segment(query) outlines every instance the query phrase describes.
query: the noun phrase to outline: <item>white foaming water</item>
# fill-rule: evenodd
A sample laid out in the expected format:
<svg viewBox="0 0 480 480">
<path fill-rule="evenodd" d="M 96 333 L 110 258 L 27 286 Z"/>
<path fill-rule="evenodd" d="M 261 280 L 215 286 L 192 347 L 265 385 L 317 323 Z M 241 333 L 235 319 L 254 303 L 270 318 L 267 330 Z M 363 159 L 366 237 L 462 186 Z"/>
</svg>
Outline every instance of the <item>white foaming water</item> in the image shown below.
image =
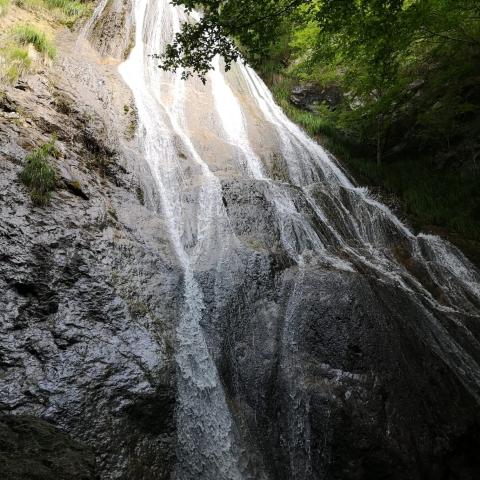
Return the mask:
<svg viewBox="0 0 480 480">
<path fill-rule="evenodd" d="M 347 271 L 354 271 L 349 263 L 330 254 L 307 218 L 298 211 L 290 195 L 288 190 L 272 181 L 265 173 L 260 157 L 256 154 L 251 145 L 248 137 L 246 120 L 239 101 L 228 84 L 225 75 L 222 71 L 221 59 L 217 56 L 213 62 L 213 69 L 209 76 L 212 86 L 212 93 L 216 109 L 226 134 L 226 140 L 239 149 L 244 162 L 243 166 L 246 173 L 256 180 L 264 181 L 269 188 L 272 204 L 274 208 L 279 226 L 283 247 L 298 264 L 303 264 L 303 253 L 307 250 L 312 251 L 320 256 L 326 263 Z M 320 213 L 320 207 L 316 206 L 317 213 Z"/>
<path fill-rule="evenodd" d="M 239 65 L 251 94 L 267 120 L 275 125 L 282 144 L 282 150 L 290 171 L 292 182 L 301 188 L 320 218 L 328 227 L 349 254 L 379 272 L 386 278 L 409 290 L 402 278 L 409 277 L 409 282 L 418 286 L 418 291 L 427 297 L 437 307 L 443 309 L 420 284 L 403 267 L 384 254 L 382 249 L 395 243 L 395 239 L 389 235 L 384 239 L 381 224 L 392 230 L 401 242 L 407 242 L 413 254 L 422 263 L 444 265 L 448 270 L 448 278 L 429 267 L 433 281 L 444 290 L 445 297 L 451 299 L 450 306 L 454 309 L 463 302 L 471 312 L 478 315 L 478 303 L 471 305 L 464 293 L 465 289 L 478 301 L 480 297 L 480 276 L 471 263 L 457 250 L 448 245 L 441 238 L 422 235 L 415 237 L 408 227 L 395 216 L 388 207 L 371 197 L 367 189 L 354 186 L 334 161 L 322 147 L 307 136 L 301 129 L 288 119 L 281 109 L 276 105 L 271 93 L 256 73 L 249 66 Z M 343 222 L 350 225 L 352 237 L 369 250 L 370 254 L 365 257 L 365 249 L 360 253 L 346 244 L 336 225 L 335 219 L 326 219 L 323 211 L 309 192 L 311 184 L 321 182 L 327 186 L 330 195 L 335 198 L 337 205 L 344 213 Z M 423 255 L 418 256 L 419 243 L 427 243 L 431 258 L 428 263 Z M 342 201 L 338 188 L 342 189 L 349 198 L 349 208 Z M 385 242 L 381 249 L 375 248 Z"/>
<path fill-rule="evenodd" d="M 178 75 L 163 74 L 157 67 L 156 62 L 147 54 L 159 52 L 178 30 L 180 23 L 179 10 L 170 6 L 167 1 L 135 0 L 136 43 L 128 59 L 120 68 L 121 74 L 134 93 L 139 119 L 139 135 L 146 160 L 157 183 L 161 202 L 162 213 L 166 218 L 174 248 L 184 271 L 184 301 L 176 333 L 177 343 L 176 351 L 178 400 L 176 418 L 178 440 L 177 455 L 182 461 L 177 463 L 175 475 L 177 479 L 210 478 L 234 480 L 240 479 L 233 442 L 232 421 L 215 365 L 210 355 L 200 324 L 204 307 L 202 293 L 194 277 L 193 264 L 205 243 L 212 240 L 223 216 L 219 183 L 199 156 L 182 127 L 182 102 L 185 86 Z M 188 155 L 198 167 L 199 201 L 202 205 L 196 226 L 194 254 L 189 255 L 182 240 L 187 226 L 185 207 L 181 201 L 184 190 L 179 154 L 177 148 L 179 142 Z"/>
<path fill-rule="evenodd" d="M 218 55 L 213 62 L 214 69 L 209 76 L 212 86 L 212 92 L 214 99 L 216 108 L 227 137 L 228 142 L 237 146 L 240 150 L 246 162 L 245 166 L 248 173 L 256 179 L 265 180 L 266 178 L 263 167 L 259 158 L 253 150 L 250 144 L 246 128 L 246 122 L 239 103 L 232 90 L 228 84 L 222 71 L 221 61 Z"/>
</svg>

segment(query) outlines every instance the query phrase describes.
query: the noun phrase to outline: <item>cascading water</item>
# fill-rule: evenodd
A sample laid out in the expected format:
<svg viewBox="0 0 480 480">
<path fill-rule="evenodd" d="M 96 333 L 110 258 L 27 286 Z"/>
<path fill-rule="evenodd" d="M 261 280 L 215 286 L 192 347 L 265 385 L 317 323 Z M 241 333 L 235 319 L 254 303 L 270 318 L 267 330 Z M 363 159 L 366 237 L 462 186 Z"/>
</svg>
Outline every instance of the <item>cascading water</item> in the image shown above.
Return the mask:
<svg viewBox="0 0 480 480">
<path fill-rule="evenodd" d="M 146 159 L 156 180 L 161 200 L 162 213 L 166 216 L 173 245 L 184 272 L 184 304 L 176 331 L 177 338 L 176 359 L 178 371 L 177 381 L 179 402 L 177 415 L 178 443 L 177 457 L 183 460 L 177 464 L 176 478 L 192 478 L 202 475 L 206 478 L 222 478 L 235 480 L 241 478 L 236 465 L 232 429 L 232 422 L 214 363 L 210 355 L 200 325 L 204 307 L 201 291 L 194 277 L 195 262 L 201 257 L 204 245 L 214 241 L 226 226 L 226 217 L 221 200 L 220 184 L 196 151 L 182 125 L 184 91 L 185 86 L 179 75 L 162 74 L 148 55 L 156 53 L 180 27 L 181 16 L 179 10 L 171 7 L 168 3 L 140 0 L 135 3 L 136 44 L 129 58 L 121 67 L 121 73 L 134 93 L 140 121 L 139 133 Z M 183 148 L 197 169 L 198 201 L 203 207 L 194 222 L 190 222 L 182 200 L 185 184 L 181 169 L 178 148 Z"/>
<path fill-rule="evenodd" d="M 455 315 L 462 313 L 477 316 L 480 303 L 479 274 L 462 254 L 438 238 L 424 235 L 416 236 L 384 206 L 371 197 L 366 190 L 354 186 L 331 156 L 287 119 L 264 84 L 250 67 L 238 64 L 227 74 L 223 72 L 220 58 L 216 58 L 206 87 L 194 79 L 183 81 L 180 74 L 162 73 L 152 55 L 161 53 L 183 22 L 196 20 L 165 0 L 134 0 L 135 46 L 119 71 L 134 94 L 139 120 L 137 139 L 157 185 L 160 200 L 159 213 L 165 217 L 172 243 L 184 274 L 183 306 L 176 330 L 177 400 L 176 414 L 177 442 L 175 476 L 179 479 L 226 479 L 263 478 L 262 467 L 258 467 L 253 478 L 243 458 L 249 442 L 240 432 L 228 401 L 216 363 L 216 352 L 206 334 L 214 307 L 206 305 L 201 277 L 214 270 L 224 306 L 235 287 L 231 265 L 241 264 L 238 253 L 242 241 L 236 237 L 222 192 L 224 176 L 250 180 L 261 184 L 273 210 L 282 248 L 299 271 L 290 293 L 283 324 L 280 369 L 286 372 L 284 382 L 292 400 L 289 409 L 287 439 L 292 480 L 311 478 L 309 400 L 302 392 L 303 372 L 295 366 L 296 348 L 294 317 L 306 266 L 312 264 L 328 270 L 365 273 L 387 284 L 393 284 L 413 298 L 430 320 L 426 329 L 434 340 L 434 350 L 455 372 L 461 382 L 480 401 L 480 374 L 475 360 L 451 338 L 445 325 L 437 319 L 437 313 Z M 283 164 L 278 176 L 265 156 L 271 148 Z M 458 326 L 467 337 L 470 333 L 459 323 Z M 101 1 L 97 14 L 106 6 Z"/>
</svg>

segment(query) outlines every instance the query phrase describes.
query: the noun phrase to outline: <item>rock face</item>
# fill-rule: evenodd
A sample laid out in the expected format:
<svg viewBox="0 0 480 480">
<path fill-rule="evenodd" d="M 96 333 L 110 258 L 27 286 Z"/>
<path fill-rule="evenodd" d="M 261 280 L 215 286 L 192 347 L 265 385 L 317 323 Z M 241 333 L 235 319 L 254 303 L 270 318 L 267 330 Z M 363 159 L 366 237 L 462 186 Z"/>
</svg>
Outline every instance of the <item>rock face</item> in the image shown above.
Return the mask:
<svg viewBox="0 0 480 480">
<path fill-rule="evenodd" d="M 455 375 L 448 365 L 448 353 L 439 351 L 440 333 L 431 328 L 429 314 L 405 293 L 374 278 L 356 273 L 336 273 L 317 267 L 309 268 L 302 274 L 280 254 L 258 253 L 243 262 L 251 267 L 233 275 L 244 280 L 234 288 L 238 295 L 215 317 L 226 319 L 212 328 L 223 337 L 214 350 L 220 352 L 218 360 L 226 390 L 235 412 L 240 412 L 238 428 L 255 439 L 255 448 L 262 452 L 263 460 L 251 466 L 254 478 L 289 479 L 293 478 L 338 479 L 474 479 L 480 474 L 480 464 L 476 453 L 480 447 L 478 400 Z M 225 198 L 239 235 L 247 233 L 246 228 L 272 232 L 273 237 L 265 240 L 270 244 L 278 242 L 273 225 L 262 225 L 274 217 L 259 186 L 230 184 L 224 186 Z M 474 343 L 461 335 L 446 316 L 437 318 L 478 362 L 479 353 Z M 478 338 L 480 331 L 476 320 L 458 316 L 459 324 L 468 324 L 474 337 Z M 247 212 L 255 204 L 254 214 Z"/>
<path fill-rule="evenodd" d="M 45 422 L 32 417 L 2 415 L 0 419 L 0 477 L 10 480 L 49 480 L 53 479 L 64 480 L 95 480 L 95 460 L 92 451 L 77 442 L 72 441 L 67 435 Z"/>
<path fill-rule="evenodd" d="M 159 192 L 132 136 L 137 121 L 131 95 L 116 73 L 115 64 L 125 51 L 107 62 L 87 47 L 80 54 L 75 37 L 66 31 L 59 37 L 61 56 L 56 65 L 5 90 L 0 102 L 0 405 L 0 471 L 8 472 L 7 478 L 134 480 L 166 479 L 353 480 L 471 480 L 480 478 L 479 342 L 480 328 L 477 299 L 472 295 L 470 311 L 451 311 L 434 285 L 428 286 L 445 308 L 432 309 L 411 290 L 397 287 L 359 261 L 354 272 L 336 269 L 317 258 L 302 266 L 294 262 L 281 240 L 285 234 L 268 182 L 233 175 L 220 178 L 221 201 L 232 235 L 213 245 L 194 267 L 203 302 L 200 324 L 232 419 L 231 428 L 240 477 L 206 475 L 208 467 L 199 462 L 193 476 L 179 475 L 179 343 L 176 330 L 185 300 L 185 270 L 172 245 L 167 218 L 159 208 Z M 34 206 L 18 177 L 28 152 L 50 139 L 55 133 L 61 158 L 51 160 L 57 171 L 57 187 L 49 207 Z M 380 238 L 384 234 L 397 248 L 396 255 L 416 279 L 426 275 L 389 223 L 368 211 L 368 220 L 381 222 Z M 304 191 L 278 182 L 293 199 L 295 213 L 316 218 Z M 193 208 L 202 191 L 196 183 L 185 194 L 185 202 Z M 320 184 L 317 194 L 328 212 L 330 200 Z M 319 235 L 326 238 L 330 231 L 316 219 Z M 209 395 L 209 386 L 191 395 Z M 349 207 L 354 212 L 358 202 L 352 196 Z M 342 216 L 330 205 L 333 218 Z M 30 462 L 18 470 L 22 458 Z"/>
<path fill-rule="evenodd" d="M 132 114 L 124 111 L 123 105 L 129 103 L 129 93 L 91 51 L 85 58 L 71 53 L 76 49 L 74 36 L 65 32 L 59 40 L 64 54 L 55 67 L 41 74 L 27 76 L 21 83 L 6 89 L 0 103 L 0 199 L 0 281 L 2 293 L 0 297 L 0 407 L 3 412 L 33 415 L 47 419 L 86 444 L 95 446 L 98 468 L 108 478 L 151 478 L 168 468 L 172 435 L 172 406 L 174 397 L 171 370 L 172 319 L 176 310 L 179 273 L 166 236 L 162 218 L 144 206 L 150 196 L 148 183 L 140 183 L 141 167 L 120 146 L 121 139 L 128 136 Z M 18 177 L 27 154 L 50 139 L 55 134 L 60 159 L 50 159 L 57 171 L 57 187 L 49 206 L 42 208 L 34 206 Z M 123 103 L 116 105 L 111 96 L 114 90 Z"/>
<path fill-rule="evenodd" d="M 295 106 L 308 111 L 315 112 L 319 104 L 326 104 L 329 109 L 334 110 L 342 102 L 343 94 L 339 88 L 334 86 L 329 86 L 323 87 L 313 84 L 306 84 L 304 85 L 298 85 L 293 88 L 291 93 L 290 100 Z"/>
</svg>

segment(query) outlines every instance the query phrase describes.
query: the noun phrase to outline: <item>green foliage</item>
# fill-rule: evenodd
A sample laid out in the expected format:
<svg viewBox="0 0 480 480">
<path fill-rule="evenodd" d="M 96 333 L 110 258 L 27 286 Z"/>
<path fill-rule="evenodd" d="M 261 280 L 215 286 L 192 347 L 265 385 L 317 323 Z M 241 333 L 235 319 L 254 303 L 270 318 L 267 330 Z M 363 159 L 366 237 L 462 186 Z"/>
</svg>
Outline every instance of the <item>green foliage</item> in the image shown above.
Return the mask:
<svg viewBox="0 0 480 480">
<path fill-rule="evenodd" d="M 480 172 L 460 172 L 447 168 L 440 168 L 429 156 L 417 157 L 408 157 L 396 162 L 386 162 L 379 166 L 371 157 L 361 155 L 362 147 L 356 143 L 339 128 L 339 119 L 337 113 L 328 111 L 325 107 L 320 107 L 319 114 L 301 110 L 291 104 L 289 100 L 291 82 L 286 81 L 272 87 L 272 91 L 277 101 L 289 117 L 311 135 L 317 138 L 329 150 L 343 161 L 361 182 L 373 187 L 381 186 L 384 193 L 393 194 L 415 225 L 421 228 L 436 226 L 442 226 L 452 233 L 480 242 Z"/>
<path fill-rule="evenodd" d="M 80 17 L 85 15 L 88 10 L 87 5 L 79 1 L 73 0 L 43 0 L 44 4 L 49 8 L 52 9 L 56 8 L 62 11 L 65 15 L 73 17 Z"/>
<path fill-rule="evenodd" d="M 211 62 L 216 55 L 222 56 L 225 61 L 225 69 L 229 70 L 233 62 L 239 59 L 240 51 L 253 63 L 257 64 L 266 58 L 265 52 L 275 45 L 275 41 L 284 31 L 284 17 L 292 13 L 305 0 L 208 0 L 200 2 L 193 0 L 172 0 L 173 5 L 182 5 L 189 11 L 201 6 L 203 13 L 203 18 L 197 23 L 184 23 L 181 33 L 177 34 L 173 43 L 167 47 L 166 51 L 161 57 L 161 67 L 166 70 L 182 69 L 183 78 L 187 78 L 195 72 L 205 82 L 206 73 L 211 69 Z"/>
<path fill-rule="evenodd" d="M 52 191 L 55 189 L 56 179 L 56 174 L 54 169 L 49 162 L 49 157 L 54 157 L 58 156 L 58 152 L 55 146 L 55 139 L 54 139 L 31 152 L 26 158 L 26 163 L 24 168 L 20 174 L 20 179 L 29 190 L 33 203 L 40 206 L 44 206 L 48 204 L 50 200 Z"/>
<path fill-rule="evenodd" d="M 419 143 L 451 135 L 456 129 L 457 122 L 478 108 L 479 99 L 464 101 L 462 90 L 467 82 L 474 82 L 480 73 L 480 3 L 469 0 L 284 0 L 280 1 L 266 0 L 174 0 L 174 4 L 182 4 L 189 10 L 201 5 L 205 15 L 198 24 L 186 24 L 162 57 L 161 67 L 168 70 L 182 68 L 186 78 L 195 70 L 204 80 L 212 59 L 216 54 L 225 55 L 227 70 L 240 53 L 258 68 L 266 79 L 272 81 L 278 73 L 298 79 L 324 84 L 338 84 L 347 93 L 338 124 L 348 135 L 368 144 L 375 152 L 379 163 L 396 138 L 395 129 L 400 117 L 419 126 L 416 138 Z M 428 77 L 433 88 L 420 100 L 413 96 L 419 92 L 407 89 L 409 85 L 423 77 Z"/>
<path fill-rule="evenodd" d="M 60 16 L 59 20 L 64 23 L 72 23 L 77 19 L 87 15 L 91 9 L 91 5 L 77 0 L 15 0 L 15 2 L 19 7 L 36 12 L 44 10 L 51 10 L 59 12 Z"/>
<path fill-rule="evenodd" d="M 480 175 L 469 172 L 459 172 L 449 169 L 440 169 L 426 157 L 421 161 L 417 158 L 405 158 L 402 162 L 386 163 L 378 167 L 375 162 L 367 158 L 354 158 L 350 156 L 345 158 L 347 164 L 356 176 L 364 182 L 375 187 L 381 185 L 384 192 L 393 193 L 400 202 L 414 224 L 420 228 L 431 229 L 433 225 L 446 228 L 448 232 L 459 235 L 465 238 L 480 241 L 480 200 L 478 193 L 480 186 Z"/>
<path fill-rule="evenodd" d="M 54 58 L 56 54 L 56 49 L 52 43 L 41 30 L 31 25 L 26 24 L 24 25 L 18 25 L 13 31 L 16 41 L 20 44 L 25 45 L 32 44 L 37 51 L 46 55 L 50 58 Z"/>
<path fill-rule="evenodd" d="M 333 137 L 334 133 L 332 126 L 332 120 L 335 114 L 322 106 L 319 106 L 318 111 L 322 114 L 317 114 L 297 108 L 290 102 L 291 88 L 294 83 L 286 78 L 271 87 L 272 92 L 277 102 L 282 108 L 292 121 L 298 124 L 310 135 L 314 137 L 326 133 Z"/>
</svg>

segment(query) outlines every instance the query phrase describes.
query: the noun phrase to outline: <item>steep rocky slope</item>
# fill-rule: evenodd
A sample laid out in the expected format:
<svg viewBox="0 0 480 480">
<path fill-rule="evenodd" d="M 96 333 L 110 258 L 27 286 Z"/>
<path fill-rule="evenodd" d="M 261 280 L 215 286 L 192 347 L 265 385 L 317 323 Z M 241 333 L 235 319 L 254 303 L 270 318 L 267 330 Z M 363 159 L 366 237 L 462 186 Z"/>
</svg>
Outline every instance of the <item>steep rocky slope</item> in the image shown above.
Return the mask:
<svg viewBox="0 0 480 480">
<path fill-rule="evenodd" d="M 36 456 L 50 468 L 45 478 L 90 478 L 135 480 L 173 478 L 179 449 L 177 443 L 176 327 L 183 298 L 183 273 L 172 244 L 151 176 L 133 136 L 137 122 L 132 97 L 116 70 L 131 45 L 129 2 L 110 2 L 92 29 L 91 43 L 56 25 L 57 59 L 3 88 L 0 104 L 0 411 L 11 416 L 0 418 L 0 476 L 10 475 L 12 447 L 17 458 Z M 281 234 L 265 182 L 226 175 L 221 179 L 222 199 L 237 249 L 226 271 L 216 270 L 214 260 L 224 246 L 218 244 L 196 273 L 204 296 L 203 328 L 224 389 L 240 450 L 238 455 L 244 479 L 443 479 L 474 480 L 480 473 L 480 434 L 478 369 L 480 328 L 476 312 L 448 314 L 437 311 L 433 314 L 412 296 L 367 271 L 341 272 L 314 261 L 302 269 L 291 261 L 281 242 Z M 60 158 L 49 158 L 57 172 L 57 185 L 49 206 L 34 206 L 19 176 L 28 154 L 55 135 Z M 18 420 L 42 438 L 40 451 L 1 442 L 18 430 Z M 185 478 L 211 479 L 201 457 L 195 471 Z M 291 187 L 298 211 L 309 209 L 297 188 Z M 64 443 L 66 463 L 59 452 L 52 461 L 52 447 Z M 12 479 L 26 480 L 32 472 L 26 469 Z M 198 193 L 192 188 L 186 201 L 194 203 Z M 413 260 L 404 254 L 403 262 L 417 269 Z"/>
<path fill-rule="evenodd" d="M 113 476 L 120 469 L 130 478 L 145 468 L 138 459 L 161 458 L 170 437 L 168 427 L 171 414 L 170 342 L 171 320 L 175 315 L 178 274 L 160 217 L 144 206 L 149 196 L 149 186 L 138 182 L 140 165 L 127 147 L 135 117 L 130 108 L 130 94 L 118 79 L 115 59 L 102 59 L 86 44 L 77 44 L 77 35 L 56 26 L 57 58 L 52 66 L 47 64 L 10 85 L 3 85 L 0 101 L 0 192 L 1 294 L 0 405 L 3 412 L 39 416 L 61 427 L 76 438 L 97 446 L 99 468 Z M 57 188 L 48 207 L 35 207 L 19 177 L 26 155 L 49 140 L 53 134 L 61 157 L 51 160 L 57 172 Z"/>
</svg>

